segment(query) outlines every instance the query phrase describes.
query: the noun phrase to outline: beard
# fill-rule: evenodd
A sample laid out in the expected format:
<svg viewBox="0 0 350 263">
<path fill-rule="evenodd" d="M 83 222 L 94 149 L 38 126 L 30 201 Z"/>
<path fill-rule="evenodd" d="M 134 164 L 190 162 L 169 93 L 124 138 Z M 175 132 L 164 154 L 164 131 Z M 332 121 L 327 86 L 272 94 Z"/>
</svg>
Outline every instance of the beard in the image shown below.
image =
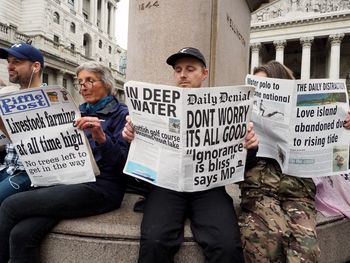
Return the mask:
<svg viewBox="0 0 350 263">
<path fill-rule="evenodd" d="M 9 82 L 13 83 L 14 84 L 18 84 L 23 88 L 27 88 L 29 81 L 30 83 L 31 75 L 29 74 L 20 74 L 17 72 L 14 74 L 9 74 Z"/>
<path fill-rule="evenodd" d="M 9 80 L 10 82 L 15 84 L 19 84 L 20 79 L 18 75 L 14 75 L 16 76 L 9 76 Z"/>
</svg>

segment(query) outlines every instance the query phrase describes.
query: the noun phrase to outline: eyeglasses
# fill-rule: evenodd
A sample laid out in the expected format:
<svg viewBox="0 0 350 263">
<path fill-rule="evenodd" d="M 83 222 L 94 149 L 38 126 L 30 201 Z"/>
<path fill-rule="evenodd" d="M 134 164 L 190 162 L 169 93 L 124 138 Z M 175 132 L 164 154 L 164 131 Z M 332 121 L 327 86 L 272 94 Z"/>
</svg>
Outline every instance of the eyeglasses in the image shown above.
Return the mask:
<svg viewBox="0 0 350 263">
<path fill-rule="evenodd" d="M 80 82 L 76 84 L 74 84 L 74 86 L 76 89 L 80 89 L 83 85 L 84 86 L 89 89 L 93 87 L 95 82 L 102 81 L 100 80 L 87 80 L 84 82 Z"/>
</svg>

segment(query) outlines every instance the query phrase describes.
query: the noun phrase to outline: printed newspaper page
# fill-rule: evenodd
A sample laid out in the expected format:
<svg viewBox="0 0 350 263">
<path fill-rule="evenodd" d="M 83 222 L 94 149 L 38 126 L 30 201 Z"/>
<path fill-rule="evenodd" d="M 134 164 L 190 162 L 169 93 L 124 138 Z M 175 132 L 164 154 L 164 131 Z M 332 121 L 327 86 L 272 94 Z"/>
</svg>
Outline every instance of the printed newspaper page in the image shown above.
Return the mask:
<svg viewBox="0 0 350 263">
<path fill-rule="evenodd" d="M 131 144 L 127 162 L 123 172 L 159 186 L 178 191 L 199 191 L 232 183 L 243 180 L 246 155 L 246 150 L 243 145 L 251 115 L 254 88 L 250 86 L 239 86 L 190 89 L 131 81 L 124 84 L 126 100 L 136 133 L 136 137 Z"/>
<path fill-rule="evenodd" d="M 276 159 L 279 163 L 283 172 L 289 175 L 301 177 L 314 177 L 336 175 L 349 173 L 349 145 L 350 131 L 344 128 L 343 124 L 349 108 L 348 103 L 348 96 L 344 80 L 315 79 L 311 80 L 290 80 L 266 78 L 248 75 L 246 79 L 247 84 L 254 85 L 256 88 L 252 119 L 254 123 L 254 128 L 260 139 L 258 156 Z"/>
<path fill-rule="evenodd" d="M 58 184 L 72 184 L 91 181 L 95 181 L 89 145 L 87 144 L 83 131 L 73 127 L 73 121 L 80 116 L 79 111 L 69 93 L 62 87 L 50 87 L 27 89 L 4 95 L 2 94 L 0 98 L 0 112 L 1 118 L 21 160 L 34 186 L 46 186 Z"/>
</svg>

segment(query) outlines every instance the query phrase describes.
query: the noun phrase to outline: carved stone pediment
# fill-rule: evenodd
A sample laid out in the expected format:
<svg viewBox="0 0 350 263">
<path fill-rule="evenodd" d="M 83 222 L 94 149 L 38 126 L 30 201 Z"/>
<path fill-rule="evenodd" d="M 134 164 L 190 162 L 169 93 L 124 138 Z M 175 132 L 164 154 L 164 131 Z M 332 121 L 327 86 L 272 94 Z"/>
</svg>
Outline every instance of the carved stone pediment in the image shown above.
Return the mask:
<svg viewBox="0 0 350 263">
<path fill-rule="evenodd" d="M 350 11 L 350 0 L 278 0 L 266 5 L 252 13 L 252 24 L 256 24 L 266 22 L 277 22 L 285 20 L 298 19 L 308 19 L 311 17 L 323 16 L 326 14 L 341 12 L 346 11 Z"/>
</svg>

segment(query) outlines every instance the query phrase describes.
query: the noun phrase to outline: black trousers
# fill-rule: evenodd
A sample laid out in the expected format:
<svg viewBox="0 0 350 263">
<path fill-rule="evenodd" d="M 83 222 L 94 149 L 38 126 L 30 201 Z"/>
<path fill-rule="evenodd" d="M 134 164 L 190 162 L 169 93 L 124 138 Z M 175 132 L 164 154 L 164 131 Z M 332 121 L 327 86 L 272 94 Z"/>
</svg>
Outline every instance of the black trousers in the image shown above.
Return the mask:
<svg viewBox="0 0 350 263">
<path fill-rule="evenodd" d="M 216 188 L 204 191 L 190 193 L 178 192 L 158 187 L 156 187 L 151 191 L 146 204 L 141 229 L 141 236 L 139 258 L 139 263 L 173 262 L 174 256 L 179 249 L 183 239 L 184 223 L 187 216 L 191 222 L 191 229 L 195 239 L 202 248 L 207 262 L 216 262 L 220 263 L 231 262 L 244 262 L 240 238 L 240 234 L 236 216 L 232 200 L 223 187 Z"/>
<path fill-rule="evenodd" d="M 89 187 L 85 184 L 77 184 L 75 185 L 65 185 L 55 186 L 32 190 L 15 194 L 5 199 L 0 208 L 0 263 L 7 263 L 10 258 L 11 262 L 25 263 L 26 262 L 31 263 L 38 262 L 38 251 L 41 241 L 50 230 L 57 224 L 60 219 L 82 217 L 96 215 L 110 211 L 119 207 L 125 193 L 121 191 L 117 200 L 110 200 L 105 197 L 103 193 L 97 191 Z"/>
</svg>

